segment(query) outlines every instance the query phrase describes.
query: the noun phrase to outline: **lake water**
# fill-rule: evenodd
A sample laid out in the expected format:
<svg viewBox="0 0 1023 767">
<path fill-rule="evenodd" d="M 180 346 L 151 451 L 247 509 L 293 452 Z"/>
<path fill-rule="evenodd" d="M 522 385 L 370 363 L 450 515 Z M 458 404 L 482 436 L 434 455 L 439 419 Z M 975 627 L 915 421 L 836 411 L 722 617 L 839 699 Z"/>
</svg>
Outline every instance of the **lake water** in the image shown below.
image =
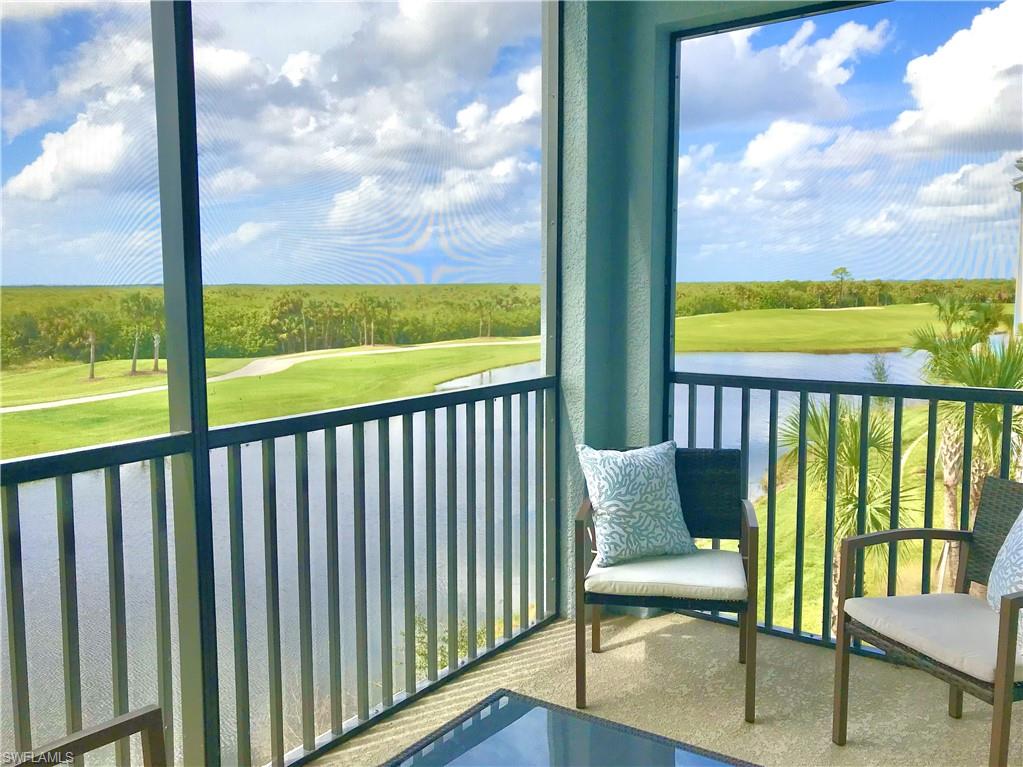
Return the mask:
<svg viewBox="0 0 1023 767">
<path fill-rule="evenodd" d="M 54 483 L 48 480 L 23 486 L 20 495 L 29 654 L 30 695 L 37 744 L 63 733 L 63 686 Z M 101 471 L 74 476 L 78 592 L 81 627 L 83 702 L 86 725 L 110 716 L 110 649 L 103 477 Z M 155 702 L 155 623 L 148 469 L 139 463 L 122 468 L 130 706 Z M 268 713 L 262 501 L 260 445 L 242 446 L 245 551 L 251 700 L 254 739 L 267 731 Z M 292 746 L 300 741 L 300 700 L 293 438 L 277 439 L 278 526 L 286 740 Z M 818 355 L 789 353 L 728 354 L 676 354 L 676 369 L 685 371 L 869 381 L 869 354 Z M 309 435 L 309 459 L 314 655 L 318 733 L 329 729 L 327 634 L 325 491 L 322 432 Z M 226 450 L 212 453 L 213 496 L 222 724 L 225 755 L 233 751 L 234 721 L 233 647 L 227 507 Z M 346 717 L 354 714 L 354 574 L 351 428 L 338 429 L 343 644 Z M 368 593 L 371 699 L 380 698 L 379 624 L 379 536 L 376 427 L 366 429 Z M 402 685 L 403 597 L 401 450 L 401 420 L 390 422 L 391 572 L 395 685 Z M 437 503 L 439 647 L 446 629 L 447 531 L 445 411 L 437 412 Z M 424 416 L 414 418 L 416 525 L 415 556 L 417 613 L 425 615 L 425 494 Z M 457 554 L 460 616 L 465 614 L 466 602 L 464 408 L 457 409 Z M 768 394 L 755 391 L 751 397 L 750 494 L 756 496 L 766 467 Z M 518 613 L 519 501 L 518 398 L 512 405 L 511 503 L 513 595 Z M 502 495 L 501 402 L 495 403 L 497 615 L 502 613 Z M 444 390 L 539 376 L 539 361 L 466 377 L 437 387 Z M 884 355 L 893 383 L 919 383 L 923 356 L 892 353 Z M 4 635 L 0 711 L 0 750 L 9 750 L 12 743 L 7 647 Z M 739 446 L 739 391 L 724 392 L 723 437 L 725 446 Z M 712 445 L 712 391 L 699 387 L 697 445 Z M 482 617 L 484 573 L 483 520 L 477 522 L 477 606 Z M 477 405 L 477 498 L 483 501 L 483 403 Z M 686 386 L 675 391 L 676 439 L 684 445 L 686 430 Z M 526 500 L 530 531 L 536 529 L 536 511 L 532 491 Z M 531 536 L 529 569 L 531 601 L 535 601 L 533 546 Z M 795 406 L 797 395 L 781 395 L 781 414 Z M 533 483 L 532 430 L 529 436 L 529 482 Z M 172 605 L 176 605 L 173 572 L 173 533 L 171 529 Z M 254 741 L 254 758 L 265 760 L 266 755 Z M 531 397 L 528 424 L 534 424 Z M 174 630 L 174 670 L 178 668 Z"/>
</svg>

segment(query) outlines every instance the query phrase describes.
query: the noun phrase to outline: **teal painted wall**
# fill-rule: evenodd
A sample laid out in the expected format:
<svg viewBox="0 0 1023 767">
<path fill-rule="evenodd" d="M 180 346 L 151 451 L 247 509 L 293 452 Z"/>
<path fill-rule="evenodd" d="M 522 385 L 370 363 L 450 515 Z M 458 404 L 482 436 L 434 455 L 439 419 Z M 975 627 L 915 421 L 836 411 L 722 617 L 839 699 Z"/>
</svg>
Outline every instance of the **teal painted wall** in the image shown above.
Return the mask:
<svg viewBox="0 0 1023 767">
<path fill-rule="evenodd" d="M 671 274 L 667 241 L 669 174 L 673 161 L 669 139 L 671 37 L 675 33 L 731 23 L 739 25 L 769 14 L 788 13 L 790 18 L 812 8 L 806 2 L 572 2 L 564 4 L 562 34 L 562 170 L 560 366 L 560 502 L 562 525 L 562 609 L 570 614 L 573 597 L 573 519 L 584 489 L 575 454 L 576 443 L 608 448 L 645 444 L 662 440 L 667 348 L 666 296 Z"/>
</svg>

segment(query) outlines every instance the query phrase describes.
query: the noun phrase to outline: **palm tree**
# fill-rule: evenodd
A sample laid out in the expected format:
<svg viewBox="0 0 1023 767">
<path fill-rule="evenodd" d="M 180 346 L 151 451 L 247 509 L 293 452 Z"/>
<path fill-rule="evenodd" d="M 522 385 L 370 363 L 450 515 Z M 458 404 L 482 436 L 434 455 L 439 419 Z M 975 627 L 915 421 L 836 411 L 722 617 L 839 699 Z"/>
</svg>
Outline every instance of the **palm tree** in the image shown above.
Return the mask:
<svg viewBox="0 0 1023 767">
<path fill-rule="evenodd" d="M 867 489 L 865 522 L 863 531 L 858 530 L 860 455 L 860 409 L 840 399 L 837 417 L 834 536 L 838 541 L 860 532 L 871 532 L 888 529 L 890 520 L 891 490 L 889 481 L 892 457 L 893 433 L 887 410 L 874 410 L 870 413 L 867 434 Z M 823 495 L 827 493 L 828 453 L 830 409 L 828 402 L 811 399 L 808 404 L 806 435 L 808 483 Z M 794 466 L 798 456 L 799 438 L 798 410 L 789 414 L 782 426 L 780 438 L 781 445 L 788 451 L 781 461 Z M 841 570 L 840 548 L 835 547 L 832 565 L 832 606 L 831 623 L 834 630 L 836 620 L 838 577 Z M 883 568 L 887 561 L 888 547 L 876 546 L 869 549 L 866 556 L 872 567 Z M 904 464 L 910 454 L 908 450 L 902 460 Z"/>
<path fill-rule="evenodd" d="M 915 331 L 914 350 L 925 351 L 930 355 L 923 369 L 924 376 L 935 383 L 988 388 L 1023 389 L 1023 344 L 1012 339 L 1004 346 L 994 346 L 987 342 L 991 334 L 1001 323 L 1005 311 L 990 304 L 967 305 L 947 299 L 939 309 L 939 317 L 945 324 L 945 333 L 940 333 L 931 326 Z M 943 517 L 944 527 L 958 528 L 960 511 L 959 494 L 962 480 L 964 439 L 963 408 L 956 403 L 942 403 L 939 408 L 940 438 L 939 454 L 941 459 L 945 501 Z M 992 472 L 1001 459 L 1002 410 L 999 405 L 977 404 L 974 411 L 973 454 L 971 464 L 970 511 L 971 523 L 976 510 L 983 478 Z M 948 588 L 952 587 L 959 560 L 959 545 L 945 544 L 938 569 L 944 574 L 941 580 Z M 1010 462 L 1017 463 L 1023 436 L 1023 414 L 1017 413 L 1013 418 Z M 965 323 L 960 332 L 955 334 L 955 323 Z"/>
</svg>

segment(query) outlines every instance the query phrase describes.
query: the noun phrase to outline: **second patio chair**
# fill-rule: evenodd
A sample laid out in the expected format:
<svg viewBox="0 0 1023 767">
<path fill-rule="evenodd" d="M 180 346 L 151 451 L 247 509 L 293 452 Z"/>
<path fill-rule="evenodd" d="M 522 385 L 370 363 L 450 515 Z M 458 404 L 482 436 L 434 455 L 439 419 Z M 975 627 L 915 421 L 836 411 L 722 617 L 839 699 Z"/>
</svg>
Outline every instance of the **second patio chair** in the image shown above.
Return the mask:
<svg viewBox="0 0 1023 767">
<path fill-rule="evenodd" d="M 838 590 L 833 742 L 844 746 L 847 734 L 850 640 L 855 637 L 884 651 L 892 660 L 927 672 L 949 684 L 949 716 L 961 718 L 964 691 L 994 706 L 989 762 L 994 767 L 1005 765 L 1008 759 L 1009 733 L 1013 701 L 1023 700 L 1023 655 L 1017 647 L 1018 617 L 1023 606 L 1023 592 L 1002 596 L 999 613 L 990 608 L 985 599 L 968 594 L 971 582 L 987 585 L 994 559 L 1023 507 L 1023 484 L 988 476 L 984 482 L 973 531 L 927 528 L 890 530 L 846 538 L 842 543 L 840 580 Z M 960 554 L 954 593 L 854 598 L 855 565 L 866 546 L 893 543 L 908 540 L 959 542 Z"/>
<path fill-rule="evenodd" d="M 594 566 L 594 531 L 590 501 L 584 499 L 575 521 L 576 706 L 586 707 L 586 605 L 592 608 L 592 651 L 600 652 L 601 608 L 606 605 L 675 610 L 687 609 L 737 613 L 739 617 L 739 662 L 745 664 L 745 720 L 752 723 L 755 718 L 758 526 L 755 509 L 744 497 L 740 451 L 719 449 L 676 449 L 675 462 L 676 478 L 686 525 L 694 539 L 737 540 L 739 550 L 703 549 L 693 554 L 652 557 L 607 567 Z"/>
</svg>

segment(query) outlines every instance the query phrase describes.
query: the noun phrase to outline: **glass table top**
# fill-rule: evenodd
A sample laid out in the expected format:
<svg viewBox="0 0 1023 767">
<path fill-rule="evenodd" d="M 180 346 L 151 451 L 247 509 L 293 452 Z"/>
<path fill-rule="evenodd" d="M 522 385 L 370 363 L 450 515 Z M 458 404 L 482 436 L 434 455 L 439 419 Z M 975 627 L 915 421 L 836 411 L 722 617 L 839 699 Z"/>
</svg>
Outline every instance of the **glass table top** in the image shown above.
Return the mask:
<svg viewBox="0 0 1023 767">
<path fill-rule="evenodd" d="M 457 765 L 461 767 L 545 767 L 557 765 L 577 767 L 625 767 L 632 764 L 650 767 L 705 767 L 748 763 L 702 750 L 651 734 L 507 691 L 501 690 L 387 764 L 402 767 L 434 765 Z"/>
</svg>

